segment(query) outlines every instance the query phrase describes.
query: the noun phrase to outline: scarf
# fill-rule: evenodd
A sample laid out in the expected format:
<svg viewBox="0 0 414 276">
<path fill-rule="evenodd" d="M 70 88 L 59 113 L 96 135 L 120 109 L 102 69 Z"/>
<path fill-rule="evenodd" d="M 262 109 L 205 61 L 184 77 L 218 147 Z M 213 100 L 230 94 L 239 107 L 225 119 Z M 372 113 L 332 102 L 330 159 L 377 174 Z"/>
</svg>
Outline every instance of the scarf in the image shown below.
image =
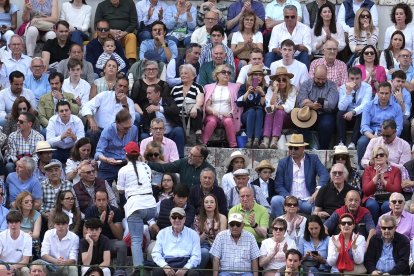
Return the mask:
<svg viewBox="0 0 414 276">
<path fill-rule="evenodd" d="M 355 215 L 353 213 L 355 219 L 355 223 L 358 224 L 361 222 L 366 214 L 369 213 L 369 210 L 364 207 L 360 206 L 359 206 Z M 346 204 L 335 211 L 338 215 L 340 217 L 345 213 L 352 213 L 347 209 Z"/>
<path fill-rule="evenodd" d="M 351 249 L 352 245 L 352 235 L 347 245 L 345 247 L 345 239 L 342 233 L 340 233 L 338 238 L 341 245 L 340 251 L 338 256 L 337 267 L 339 271 L 353 271 L 354 267 L 354 265 L 353 261 L 350 257 L 348 251 Z"/>
</svg>

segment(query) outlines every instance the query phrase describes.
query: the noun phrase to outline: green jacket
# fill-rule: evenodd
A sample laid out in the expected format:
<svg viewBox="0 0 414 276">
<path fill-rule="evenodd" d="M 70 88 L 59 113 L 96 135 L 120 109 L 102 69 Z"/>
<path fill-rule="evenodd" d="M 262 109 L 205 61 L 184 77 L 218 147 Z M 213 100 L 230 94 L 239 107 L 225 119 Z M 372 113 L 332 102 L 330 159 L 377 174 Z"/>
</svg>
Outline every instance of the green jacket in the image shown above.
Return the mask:
<svg viewBox="0 0 414 276">
<path fill-rule="evenodd" d="M 192 165 L 188 164 L 188 158 L 183 158 L 170 163 L 160 164 L 161 163 L 148 162 L 149 167 L 153 170 L 163 173 L 167 172 L 174 173 L 180 173 L 180 183 L 186 185 L 190 188 L 194 185 L 200 185 L 200 174 L 203 169 L 209 167 L 215 172 L 214 168 L 209 162 L 205 161 L 197 168 Z"/>
<path fill-rule="evenodd" d="M 38 108 L 38 114 L 40 122 L 40 123 L 43 127 L 47 127 L 50 118 L 54 115 L 55 115 L 55 105 L 52 94 L 48 93 L 44 95 L 39 99 Z M 63 92 L 63 94 L 64 98 L 68 100 L 70 104 L 71 108 L 71 113 L 74 115 L 78 115 L 79 111 L 79 107 L 78 105 L 74 100 L 74 94 L 70 93 Z"/>
</svg>

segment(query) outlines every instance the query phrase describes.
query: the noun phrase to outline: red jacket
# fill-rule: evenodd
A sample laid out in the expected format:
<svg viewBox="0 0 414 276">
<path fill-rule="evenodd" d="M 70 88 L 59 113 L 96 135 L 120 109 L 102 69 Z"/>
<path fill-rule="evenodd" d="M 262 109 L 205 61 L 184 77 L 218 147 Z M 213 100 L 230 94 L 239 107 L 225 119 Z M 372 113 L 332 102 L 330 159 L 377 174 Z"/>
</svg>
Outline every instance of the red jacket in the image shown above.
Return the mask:
<svg viewBox="0 0 414 276">
<path fill-rule="evenodd" d="M 376 172 L 373 165 L 369 165 L 371 166 L 366 167 L 362 179 L 362 189 L 364 196 L 362 201 L 365 202 L 368 198 L 373 196 L 376 191 L 376 184 L 371 180 L 375 177 Z M 384 178 L 387 182 L 387 185 L 385 187 L 385 191 L 391 192 L 402 192 L 401 181 L 401 173 L 399 168 L 391 166 L 391 170 L 387 170 L 384 174 Z"/>
</svg>

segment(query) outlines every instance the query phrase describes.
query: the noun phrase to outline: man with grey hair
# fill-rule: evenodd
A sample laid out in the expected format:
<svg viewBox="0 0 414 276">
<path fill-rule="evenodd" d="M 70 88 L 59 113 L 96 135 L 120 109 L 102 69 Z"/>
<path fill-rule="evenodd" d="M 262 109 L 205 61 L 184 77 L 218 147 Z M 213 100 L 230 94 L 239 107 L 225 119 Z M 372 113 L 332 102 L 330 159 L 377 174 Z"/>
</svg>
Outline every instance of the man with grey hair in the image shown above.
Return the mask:
<svg viewBox="0 0 414 276">
<path fill-rule="evenodd" d="M 391 211 L 386 213 L 380 217 L 377 227 L 377 231 L 381 230 L 380 229 L 381 224 L 381 219 L 385 216 L 390 216 L 394 217 L 397 222 L 395 225 L 397 232 L 404 235 L 411 240 L 414 238 L 414 228 L 412 227 L 414 224 L 414 215 L 404 210 L 405 200 L 404 196 L 400 193 L 395 192 L 390 195 L 389 201 L 389 206 Z"/>
<path fill-rule="evenodd" d="M 46 266 L 42 260 L 36 260 L 32 262 L 31 263 L 29 267 L 30 271 L 30 276 L 46 276 L 47 274 L 47 270 Z"/>
<path fill-rule="evenodd" d="M 35 161 L 30 157 L 25 156 L 16 162 L 16 172 L 10 173 L 7 177 L 5 183 L 5 191 L 8 195 L 8 198 L 6 200 L 8 206 L 16 207 L 13 204 L 16 198 L 21 192 L 26 191 L 31 192 L 34 200 L 34 205 L 35 209 L 40 209 L 42 196 L 42 189 L 40 184 L 37 178 L 33 174 L 36 167 Z"/>
<path fill-rule="evenodd" d="M 350 190 L 354 190 L 354 187 L 346 183 L 349 175 L 347 168 L 342 163 L 337 163 L 332 166 L 330 173 L 330 182 L 326 185 L 321 188 L 318 193 L 315 200 L 315 206 L 314 213 L 323 219 L 327 219 L 335 210 L 339 208 L 345 204 L 345 199 L 346 195 Z"/>
<path fill-rule="evenodd" d="M 10 50 L 10 54 L 4 54 L 2 58 L 3 64 L 1 68 L 1 75 L 8 77 L 10 73 L 17 70 L 21 72 L 25 75 L 28 75 L 30 72 L 30 68 L 32 59 L 28 56 L 23 54 L 24 48 L 24 41 L 22 37 L 15 33 L 10 39 L 8 46 Z"/>
<path fill-rule="evenodd" d="M 231 80 L 234 79 L 234 66 L 230 64 L 226 58 L 226 54 L 224 45 L 220 44 L 218 44 L 213 47 L 212 52 L 212 61 L 206 62 L 201 66 L 200 71 L 198 77 L 198 83 L 203 86 L 207 84 L 213 83 L 215 82 L 213 78 L 213 72 L 216 67 L 220 65 L 227 64 L 231 69 L 232 73 Z"/>
<path fill-rule="evenodd" d="M 297 8 L 293 5 L 286 5 L 283 10 L 284 18 L 284 23 L 281 23 L 273 27 L 272 32 L 269 43 L 269 53 L 266 54 L 265 59 L 265 65 L 269 67 L 272 62 L 278 60 L 282 59 L 281 44 L 285 39 L 291 39 L 295 44 L 295 51 L 294 55 L 295 59 L 305 64 L 309 69 L 309 56 L 311 53 L 311 31 L 309 27 L 302 23 L 297 20 Z"/>
<path fill-rule="evenodd" d="M 179 159 L 179 156 L 176 143 L 172 140 L 164 136 L 165 130 L 165 124 L 163 118 L 154 118 L 150 124 L 150 130 L 153 135 L 149 137 L 142 140 L 140 144 L 140 154 L 145 158 L 144 154 L 148 144 L 154 141 L 160 143 L 162 147 L 164 160 L 166 162 L 173 162 Z"/>
<path fill-rule="evenodd" d="M 33 93 L 35 97 L 36 105 L 37 107 L 41 97 L 49 91 L 51 91 L 51 87 L 48 79 L 48 75 L 46 72 L 46 68 L 44 65 L 43 59 L 40 57 L 34 57 L 31 62 L 30 69 L 31 73 L 25 78 L 24 83 L 24 88 L 30 89 Z"/>
<path fill-rule="evenodd" d="M 390 215 L 385 215 L 380 218 L 379 227 L 380 225 L 380 232 L 373 236 L 370 240 L 364 259 L 364 264 L 368 274 L 375 275 L 406 275 L 410 274 L 409 262 L 410 254 L 410 240 L 405 236 L 396 231 L 396 223 L 397 221 L 395 217 Z"/>
<path fill-rule="evenodd" d="M 203 203 L 203 199 L 205 195 L 209 194 L 213 194 L 217 198 L 217 202 L 219 213 L 224 214 L 222 215 L 227 215 L 227 202 L 225 194 L 222 188 L 218 186 L 215 182 L 216 182 L 216 173 L 211 167 L 207 167 L 201 170 L 200 177 L 200 185 L 193 185 L 190 189 L 190 193 L 188 203 L 193 206 L 197 211 Z"/>
<path fill-rule="evenodd" d="M 186 49 L 185 57 L 181 58 L 177 57 L 178 58 L 171 59 L 167 66 L 167 73 L 166 80 L 169 86 L 173 87 L 181 83 L 180 73 L 180 69 L 181 65 L 186 64 L 191 64 L 196 69 L 195 76 L 199 75 L 198 74 L 200 69 L 199 59 L 201 52 L 201 45 L 194 43 L 190 43 Z"/>
</svg>

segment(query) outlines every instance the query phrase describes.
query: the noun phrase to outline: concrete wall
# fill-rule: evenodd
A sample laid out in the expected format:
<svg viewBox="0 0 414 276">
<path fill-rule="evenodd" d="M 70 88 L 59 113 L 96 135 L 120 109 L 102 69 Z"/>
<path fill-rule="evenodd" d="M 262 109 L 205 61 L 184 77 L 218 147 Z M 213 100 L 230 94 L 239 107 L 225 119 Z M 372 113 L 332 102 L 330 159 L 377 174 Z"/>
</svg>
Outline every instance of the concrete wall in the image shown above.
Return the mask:
<svg viewBox="0 0 414 276">
<path fill-rule="evenodd" d="M 383 41 L 386 28 L 391 25 L 390 17 L 389 15 L 392 7 L 391 6 L 399 2 L 407 2 L 407 0 L 403 1 L 395 0 L 373 0 L 377 3 L 379 2 L 378 6 L 379 20 L 379 29 L 380 27 L 379 37 L 378 48 L 382 50 L 384 43 Z M 11 0 L 11 2 L 17 4 L 21 9 L 18 14 L 18 25 L 22 24 L 21 23 L 21 16 L 24 5 L 24 0 Z M 94 15 L 95 13 L 96 7 L 101 0 L 86 0 L 89 5 L 91 5 L 93 9 L 91 22 L 93 22 Z M 60 4 L 69 0 L 58 0 L 59 4 Z M 170 4 L 174 3 L 174 1 L 169 0 L 165 2 Z M 409 4 L 413 5 L 414 0 L 408 0 Z M 194 3 L 200 3 L 203 1 L 191 1 Z M 337 5 L 343 1 L 341 0 L 337 0 Z M 308 2 L 306 1 L 300 1 L 303 2 Z M 231 2 L 228 3 L 231 4 Z"/>
</svg>

